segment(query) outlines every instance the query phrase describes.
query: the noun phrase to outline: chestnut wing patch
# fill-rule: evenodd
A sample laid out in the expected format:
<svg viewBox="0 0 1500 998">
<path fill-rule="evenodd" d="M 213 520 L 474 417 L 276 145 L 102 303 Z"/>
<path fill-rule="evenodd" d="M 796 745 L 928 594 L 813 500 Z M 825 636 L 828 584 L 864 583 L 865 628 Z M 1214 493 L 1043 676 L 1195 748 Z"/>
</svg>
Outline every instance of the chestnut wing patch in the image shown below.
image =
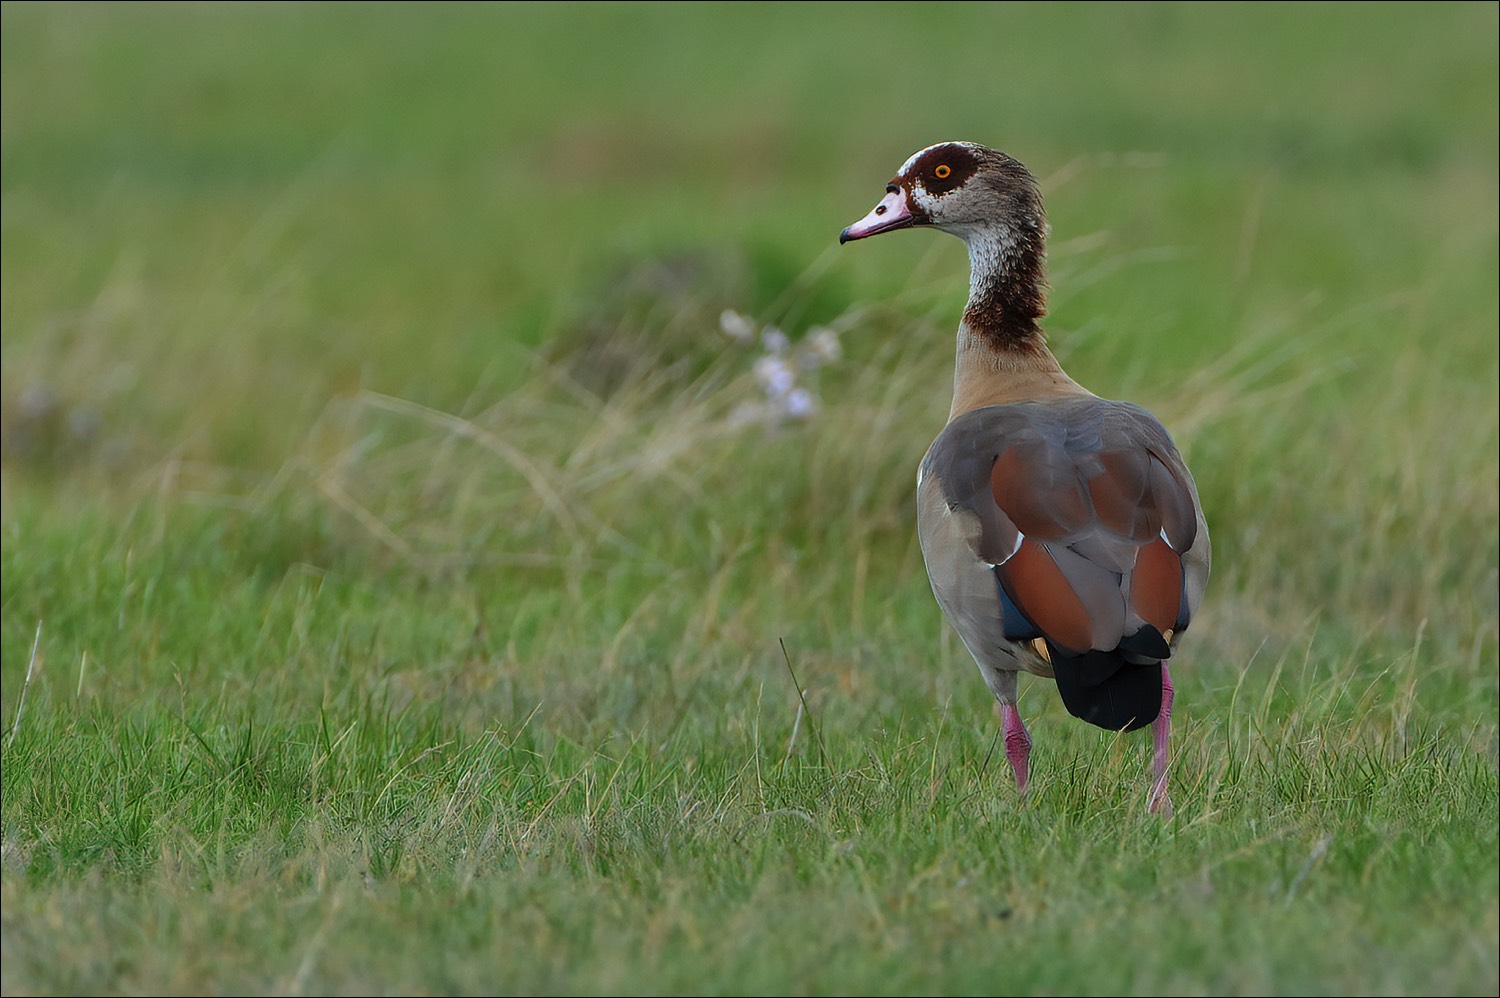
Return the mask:
<svg viewBox="0 0 1500 998">
<path fill-rule="evenodd" d="M 1182 555 L 1192 545 L 1197 527 L 1195 500 L 1175 467 L 1181 462 L 1166 432 L 1154 418 L 1136 406 L 1091 398 L 985 407 L 958 417 L 929 451 L 923 474 L 939 474 L 951 508 L 966 508 L 981 520 L 977 555 L 993 565 L 1006 613 L 1006 634 L 1014 640 L 1040 635 L 1065 652 L 1110 651 L 1135 645 L 1165 649 L 1161 635 L 1187 626 Z M 1018 610 L 1021 622 L 1009 619 Z"/>
</svg>

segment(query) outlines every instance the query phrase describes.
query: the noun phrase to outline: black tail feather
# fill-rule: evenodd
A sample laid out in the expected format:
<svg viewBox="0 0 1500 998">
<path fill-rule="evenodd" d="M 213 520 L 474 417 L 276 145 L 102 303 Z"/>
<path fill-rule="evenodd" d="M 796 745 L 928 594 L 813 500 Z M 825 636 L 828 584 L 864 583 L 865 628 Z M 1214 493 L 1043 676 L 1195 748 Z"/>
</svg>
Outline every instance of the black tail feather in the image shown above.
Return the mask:
<svg viewBox="0 0 1500 998">
<path fill-rule="evenodd" d="M 1152 723 L 1158 716 L 1161 704 L 1162 686 L 1160 663 L 1155 661 L 1140 665 L 1131 663 L 1120 650 L 1107 652 L 1090 651 L 1078 656 L 1062 652 L 1048 641 L 1048 647 L 1058 688 L 1065 705 L 1072 715 L 1107 730 L 1132 731 Z"/>
<path fill-rule="evenodd" d="M 1151 624 L 1145 624 L 1133 635 L 1127 636 L 1120 641 L 1118 649 L 1133 664 L 1156 664 L 1170 656 L 1170 648 L 1161 631 Z"/>
</svg>

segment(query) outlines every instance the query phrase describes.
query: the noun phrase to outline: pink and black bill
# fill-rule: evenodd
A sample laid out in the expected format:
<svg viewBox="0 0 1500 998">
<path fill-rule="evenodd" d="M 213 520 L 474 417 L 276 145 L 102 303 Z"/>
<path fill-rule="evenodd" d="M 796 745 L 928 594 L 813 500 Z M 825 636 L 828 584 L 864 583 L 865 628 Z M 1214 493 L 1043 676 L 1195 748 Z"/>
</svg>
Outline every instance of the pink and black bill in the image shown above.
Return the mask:
<svg viewBox="0 0 1500 998">
<path fill-rule="evenodd" d="M 893 183 L 887 187 L 887 193 L 877 205 L 863 218 L 842 230 L 839 238 L 840 244 L 885 232 L 908 227 L 916 224 L 917 219 L 909 206 L 909 198 L 904 190 Z"/>
</svg>

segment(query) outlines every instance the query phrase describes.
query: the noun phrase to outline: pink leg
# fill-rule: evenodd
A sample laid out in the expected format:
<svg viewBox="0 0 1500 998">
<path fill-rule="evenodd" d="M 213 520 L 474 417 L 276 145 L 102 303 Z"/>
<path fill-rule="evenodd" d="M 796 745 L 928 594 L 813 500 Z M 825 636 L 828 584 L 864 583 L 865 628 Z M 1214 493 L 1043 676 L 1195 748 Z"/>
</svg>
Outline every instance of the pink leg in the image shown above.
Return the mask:
<svg viewBox="0 0 1500 998">
<path fill-rule="evenodd" d="M 1174 693 L 1167 664 L 1164 660 L 1161 664 L 1162 678 L 1162 698 L 1159 714 L 1153 724 L 1154 744 L 1154 778 L 1149 800 L 1150 811 L 1168 819 L 1174 811 L 1167 792 L 1168 772 L 1168 742 L 1171 724 L 1171 715 Z"/>
<path fill-rule="evenodd" d="M 1025 791 L 1029 780 L 1029 754 L 1031 746 L 1031 740 L 1016 706 L 1012 704 L 1001 704 L 1002 727 L 1007 756 L 1014 773 L 1018 791 Z"/>
</svg>

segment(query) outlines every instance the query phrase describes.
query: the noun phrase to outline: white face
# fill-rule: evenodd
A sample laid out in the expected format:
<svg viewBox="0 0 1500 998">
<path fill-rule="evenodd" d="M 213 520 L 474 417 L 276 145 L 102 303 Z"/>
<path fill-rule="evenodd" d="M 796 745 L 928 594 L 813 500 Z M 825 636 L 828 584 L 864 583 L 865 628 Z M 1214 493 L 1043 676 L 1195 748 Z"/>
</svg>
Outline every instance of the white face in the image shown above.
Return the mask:
<svg viewBox="0 0 1500 998">
<path fill-rule="evenodd" d="M 947 198 L 951 198 L 955 192 L 951 192 L 941 195 L 931 194 L 918 178 L 911 184 L 910 195 L 914 211 L 924 212 L 932 219 L 934 224 L 941 225 L 944 221 L 943 201 Z"/>
</svg>

